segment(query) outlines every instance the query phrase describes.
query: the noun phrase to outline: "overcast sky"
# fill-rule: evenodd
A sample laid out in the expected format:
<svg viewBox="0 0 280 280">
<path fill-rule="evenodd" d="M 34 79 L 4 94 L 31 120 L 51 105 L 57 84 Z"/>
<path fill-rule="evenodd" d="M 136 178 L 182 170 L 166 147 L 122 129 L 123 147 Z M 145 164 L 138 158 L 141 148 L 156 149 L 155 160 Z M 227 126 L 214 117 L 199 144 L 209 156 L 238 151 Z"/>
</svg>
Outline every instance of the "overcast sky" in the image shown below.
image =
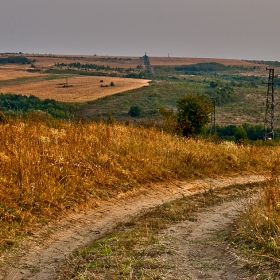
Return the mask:
<svg viewBox="0 0 280 280">
<path fill-rule="evenodd" d="M 280 0 L 0 0 L 1 5 L 0 12 L 0 52 L 48 53 L 55 54 L 78 54 L 120 56 L 142 56 L 146 53 L 150 56 L 163 56 L 184 57 L 200 57 L 268 60 L 280 60 L 280 41 L 279 22 Z"/>
</svg>

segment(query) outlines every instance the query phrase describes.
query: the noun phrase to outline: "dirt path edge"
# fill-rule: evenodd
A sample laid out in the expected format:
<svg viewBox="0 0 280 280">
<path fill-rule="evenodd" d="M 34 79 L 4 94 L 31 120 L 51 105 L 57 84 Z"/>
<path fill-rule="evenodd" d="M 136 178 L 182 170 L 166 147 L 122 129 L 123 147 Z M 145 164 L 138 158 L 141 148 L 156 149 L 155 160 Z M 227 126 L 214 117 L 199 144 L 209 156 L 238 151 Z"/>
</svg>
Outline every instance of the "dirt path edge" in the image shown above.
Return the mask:
<svg viewBox="0 0 280 280">
<path fill-rule="evenodd" d="M 189 182 L 176 182 L 150 187 L 143 188 L 136 193 L 124 194 L 103 203 L 99 207 L 85 212 L 73 213 L 66 218 L 55 224 L 49 225 L 43 232 L 52 232 L 47 238 L 43 239 L 44 233 L 39 235 L 35 234 L 25 240 L 20 251 L 16 252 L 12 259 L 17 261 L 9 262 L 9 256 L 1 256 L 0 266 L 0 271 L 3 276 L 0 279 L 9 280 L 24 280 L 28 279 L 37 280 L 42 280 L 53 279 L 55 271 L 55 264 L 64 259 L 76 249 L 85 246 L 110 232 L 119 223 L 128 221 L 133 217 L 164 203 L 189 195 L 213 188 L 213 189 L 226 187 L 232 185 L 260 182 L 264 181 L 266 177 L 259 175 L 248 175 L 228 178 L 221 178 L 215 179 L 211 178 Z"/>
</svg>

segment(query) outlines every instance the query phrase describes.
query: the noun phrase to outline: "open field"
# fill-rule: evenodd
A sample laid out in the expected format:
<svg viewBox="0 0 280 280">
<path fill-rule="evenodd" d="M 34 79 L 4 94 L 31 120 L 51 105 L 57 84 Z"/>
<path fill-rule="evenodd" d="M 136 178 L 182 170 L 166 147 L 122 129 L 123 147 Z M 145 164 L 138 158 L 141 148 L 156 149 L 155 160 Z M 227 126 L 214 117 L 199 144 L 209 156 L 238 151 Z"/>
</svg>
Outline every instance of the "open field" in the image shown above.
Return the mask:
<svg viewBox="0 0 280 280">
<path fill-rule="evenodd" d="M 73 87 L 64 87 L 66 75 L 62 74 L 60 79 L 58 75 L 40 74 L 37 72 L 26 72 L 31 65 L 0 65 L 0 93 L 13 93 L 25 95 L 34 95 L 42 99 L 53 99 L 64 102 L 81 102 L 90 101 L 110 95 L 142 87 L 148 85 L 148 80 L 100 77 L 76 76 L 69 76 L 69 83 Z M 108 66 L 112 68 L 135 69 L 140 65 L 143 65 L 143 60 L 139 57 L 119 57 L 97 56 L 78 56 L 70 55 L 66 56 L 60 55 L 24 55 L 33 62 L 35 68 L 43 70 L 52 69 L 56 63 L 62 63 L 67 64 L 77 62 L 84 64 L 92 64 Z M 157 57 L 150 57 L 150 61 L 151 65 L 188 65 L 203 62 L 216 62 L 232 66 L 234 65 L 247 67 L 260 66 L 260 64 L 255 64 L 247 61 L 231 59 L 194 58 Z M 108 85 L 112 82 L 116 85 L 113 87 L 107 86 L 101 87 L 100 80 L 104 80 L 104 85 Z"/>
<path fill-rule="evenodd" d="M 213 89 L 208 85 L 215 80 L 222 86 L 228 85 L 232 87 L 236 100 L 217 106 L 216 114 L 216 123 L 222 125 L 232 124 L 237 125 L 247 122 L 256 123 L 263 123 L 264 117 L 266 86 L 261 84 L 261 80 L 266 82 L 267 76 L 266 65 L 243 60 L 227 59 L 197 58 L 149 57 L 151 65 L 158 66 L 169 65 L 170 67 L 155 68 L 155 75 L 151 75 L 145 67 L 136 68 L 144 63 L 140 57 L 124 57 L 61 55 L 23 55 L 30 59 L 39 72 L 26 72 L 31 65 L 8 64 L 0 66 L 0 93 L 13 93 L 27 95 L 34 95 L 42 99 L 53 99 L 64 102 L 78 102 L 97 101 L 83 107 L 79 114 L 88 119 L 98 119 L 103 118 L 110 112 L 117 121 L 126 121 L 130 107 L 136 105 L 140 107 L 143 114 L 137 121 L 146 120 L 150 118 L 158 117 L 157 113 L 160 105 L 173 110 L 179 97 L 183 94 L 192 92 L 197 93 L 217 92 L 217 88 Z M 215 62 L 238 67 L 231 67 L 222 72 L 211 71 L 202 73 L 196 71 L 193 75 L 187 74 L 183 71 L 175 71 L 174 65 L 188 65 L 200 62 Z M 110 66 L 110 69 L 85 69 L 86 64 Z M 128 79 L 122 78 L 130 74 L 137 76 L 140 72 L 144 73 L 145 80 L 137 79 Z M 279 120 L 278 111 L 275 111 L 275 125 L 278 126 Z M 80 69 L 68 64 L 74 62 L 84 66 Z M 71 87 L 62 87 L 66 82 L 68 76 Z M 149 78 L 154 80 L 147 89 Z M 275 102 L 278 103 L 278 94 L 275 94 Z M 55 66 L 56 63 L 64 63 L 62 66 Z M 106 75 L 119 75 L 119 77 L 110 77 Z M 46 74 L 45 70 L 54 71 Z M 116 86 L 110 87 L 111 81 Z M 276 67 L 275 74 L 279 71 Z M 107 99 L 103 99 L 107 96 L 111 97 Z M 105 80 L 101 84 L 100 80 Z M 116 69 L 118 67 L 123 69 Z"/>
<path fill-rule="evenodd" d="M 0 91 L 3 93 L 11 93 L 20 94 L 28 96 L 33 95 L 38 97 L 41 99 L 53 99 L 64 102 L 84 102 L 93 100 L 121 92 L 138 88 L 145 86 L 148 86 L 149 80 L 139 79 L 133 79 L 113 77 L 78 76 L 70 76 L 68 80 L 70 87 L 62 87 L 66 82 L 66 78 L 62 78 L 46 80 L 41 80 L 29 82 L 24 81 L 7 85 L 0 86 Z M 112 81 L 115 86 L 109 86 Z"/>
<path fill-rule="evenodd" d="M 41 74 L 37 72 L 29 72 L 26 70 L 30 67 L 27 65 L 24 66 L 20 65 L 13 65 L 1 66 L 0 64 L 0 81 L 4 81 L 9 80 L 21 78 L 38 77 L 44 76 L 47 74 Z"/>
<path fill-rule="evenodd" d="M 214 62 L 223 64 L 227 66 L 242 66 L 247 67 L 260 66 L 260 65 L 255 63 L 243 60 L 231 59 L 226 59 L 206 58 L 192 58 L 172 57 L 150 57 L 150 61 L 151 65 L 155 66 L 156 65 L 160 66 L 165 65 L 175 66 L 182 65 L 188 65 L 200 63 Z"/>
<path fill-rule="evenodd" d="M 143 60 L 139 57 L 122 57 L 94 56 L 82 56 L 66 55 L 68 56 L 62 55 L 26 55 L 26 57 L 32 60 L 34 59 L 37 61 L 33 64 L 37 67 L 43 68 L 47 68 L 51 67 L 57 63 L 63 63 L 67 64 L 72 63 L 79 62 L 82 64 L 90 64 L 103 65 L 108 66 L 112 68 L 135 68 L 139 65 L 143 65 Z"/>
<path fill-rule="evenodd" d="M 3 279 L 23 279 L 22 269 L 40 273 L 45 263 L 36 254 L 43 258 L 49 268 L 53 269 L 46 254 L 53 260 L 52 248 L 65 257 L 72 249 L 65 244 L 66 228 L 70 231 L 77 230 L 73 217 L 78 217 L 81 228 L 85 229 L 87 223 L 93 226 L 103 221 L 101 227 L 93 228 L 86 234 L 79 229 L 79 236 L 84 240 L 87 234 L 91 238 L 105 233 L 105 226 L 112 225 L 111 220 L 101 220 L 107 212 L 106 203 L 113 201 L 112 208 L 116 209 L 117 203 L 124 205 L 123 201 L 131 200 L 134 207 L 139 210 L 140 195 L 144 194 L 146 201 L 151 208 L 151 199 L 159 199 L 159 204 L 163 203 L 160 192 L 175 193 L 185 196 L 183 183 L 200 182 L 197 190 L 206 190 L 205 181 L 210 180 L 208 195 L 202 194 L 203 201 L 211 204 L 213 191 L 221 177 L 269 177 L 270 171 L 275 179 L 264 197 L 269 203 L 268 207 L 258 207 L 259 218 L 249 213 L 252 230 L 247 229 L 248 222 L 240 226 L 242 237 L 247 235 L 250 244 L 264 238 L 264 245 L 260 245 L 268 254 L 274 253 L 278 261 L 280 254 L 279 224 L 280 218 L 278 206 L 280 200 L 279 183 L 279 146 L 276 141 L 237 144 L 210 137 L 185 138 L 169 134 L 155 128 L 160 117 L 158 113 L 159 105 L 173 110 L 180 95 L 188 93 L 204 93 L 217 98 L 216 124 L 240 124 L 246 121 L 262 123 L 267 86 L 262 84 L 263 77 L 255 76 L 255 70 L 267 74 L 262 65 L 257 69 L 249 61 L 170 58 L 173 66 L 209 61 L 245 67 L 223 67 L 224 71 L 208 70 L 197 70 L 193 73 L 171 67 L 153 67 L 130 69 L 128 65 L 137 65 L 141 59 L 99 57 L 55 56 L 34 56 L 39 71 L 53 69 L 58 71 L 26 72 L 31 65 L 10 65 L 0 66 L 0 92 L 34 95 L 42 99 L 53 99 L 65 102 L 75 102 L 84 104 L 65 104 L 61 108 L 53 101 L 46 101 L 48 107 L 27 98 L 18 100 L 2 95 L 1 110 L 8 109 L 0 114 L 0 227 L 0 280 L 2 276 L 2 263 L 5 267 L 10 263 L 19 268 L 17 275 Z M 67 65 L 53 67 L 55 62 L 67 64 L 72 62 L 89 63 L 119 67 L 122 63 L 128 70 L 114 70 L 119 77 L 105 76 L 114 73 L 109 69 L 102 68 L 101 76 L 85 76 L 97 73 L 88 74 L 85 65 L 82 70 L 75 66 L 70 70 Z M 67 106 L 80 109 L 89 119 L 99 114 L 103 122 L 82 121 L 71 121 L 66 114 Z M 62 108 L 64 121 L 39 114 L 31 109 L 52 113 L 49 109 L 58 110 Z M 133 104 L 139 106 L 142 116 L 133 118 L 127 113 Z M 129 79 L 120 77 L 143 72 L 146 79 Z M 163 210 L 175 221 L 179 221 L 166 203 Z M 166 65 L 166 58 L 150 58 L 155 64 Z M 35 257 L 27 259 L 23 249 L 26 244 Z M 56 242 L 46 250 L 44 245 L 53 241 L 61 240 L 61 252 Z M 124 125 L 113 121 L 106 125 L 106 118 L 109 114 Z M 147 130 L 140 120 L 150 120 L 152 125 Z M 11 110 L 21 113 L 20 118 L 12 118 Z M 52 239 L 56 229 L 62 239 Z M 44 253 L 38 254 L 38 243 L 42 244 Z M 14 257 L 13 262 L 4 257 L 10 252 Z M 275 113 L 275 128 L 279 122 L 279 114 Z M 70 244 L 74 243 L 75 235 L 69 235 Z M 89 218 L 88 213 L 94 211 L 95 219 Z M 82 246 L 77 237 L 77 247 Z M 107 246 L 101 253 L 107 254 Z M 157 221 L 152 218 L 152 223 L 156 225 Z M 122 217 L 117 210 L 116 217 Z M 125 216 L 129 213 L 125 206 Z M 196 222 L 191 215 L 191 223 Z M 151 238 L 155 239 L 156 235 L 152 233 Z M 19 261 L 20 253 L 24 257 Z M 220 224 L 220 218 L 215 219 Z"/>
<path fill-rule="evenodd" d="M 119 67 L 120 68 L 135 68 L 139 65 L 143 65 L 143 60 L 141 57 L 111 56 L 78 55 L 43 55 L 27 54 L 23 56 L 25 56 L 31 60 L 35 59 L 34 66 L 42 68 L 49 68 L 53 66 L 57 63 L 65 63 L 67 64 L 75 62 L 79 62 L 82 64 L 93 64 L 100 65 L 109 66 L 113 68 Z M 175 57 L 149 57 L 152 66 L 158 65 L 175 66 L 183 65 L 187 65 L 206 62 L 215 62 L 223 64 L 229 66 L 242 66 L 247 67 L 260 66 L 260 64 L 254 63 L 249 61 L 233 59 L 202 58 Z"/>
</svg>

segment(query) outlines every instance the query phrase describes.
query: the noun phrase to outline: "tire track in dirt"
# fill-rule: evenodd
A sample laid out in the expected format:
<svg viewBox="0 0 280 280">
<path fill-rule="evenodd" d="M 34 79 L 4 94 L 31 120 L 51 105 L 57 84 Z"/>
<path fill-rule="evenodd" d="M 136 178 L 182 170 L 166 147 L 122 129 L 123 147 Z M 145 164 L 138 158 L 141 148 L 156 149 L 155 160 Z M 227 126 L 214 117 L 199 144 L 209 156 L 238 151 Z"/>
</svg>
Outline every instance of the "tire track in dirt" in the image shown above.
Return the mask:
<svg viewBox="0 0 280 280">
<path fill-rule="evenodd" d="M 229 231 L 233 221 L 240 213 L 248 203 L 248 198 L 234 198 L 234 199 L 199 211 L 195 221 L 184 221 L 169 228 L 160 234 L 158 242 L 164 244 L 168 253 L 161 256 L 158 260 L 159 262 L 166 263 L 173 268 L 166 274 L 169 276 L 164 275 L 165 279 L 206 279 L 210 280 L 223 279 L 249 279 L 253 279 L 248 269 L 249 261 L 240 258 L 235 255 L 228 246 L 225 233 Z"/>
<path fill-rule="evenodd" d="M 49 226 L 40 233 L 40 235 L 35 234 L 23 243 L 22 250 L 12 256 L 3 256 L 0 258 L 3 275 L 0 279 L 11 280 L 49 280 L 54 278 L 55 272 L 55 266 L 58 262 L 62 261 L 75 249 L 85 246 L 110 232 L 119 223 L 128 221 L 133 217 L 161 204 L 170 201 L 211 188 L 215 189 L 225 187 L 236 184 L 242 184 L 265 181 L 265 177 L 258 175 L 250 175 L 231 178 L 223 178 L 215 179 L 211 178 L 189 182 L 174 182 L 159 186 L 147 187 L 125 194 L 120 195 L 114 199 L 104 202 L 100 206 L 95 209 L 84 212 L 74 213 L 58 223 Z M 44 238 L 44 233 L 48 234 L 48 238 Z M 10 261 L 10 265 L 5 264 Z"/>
</svg>

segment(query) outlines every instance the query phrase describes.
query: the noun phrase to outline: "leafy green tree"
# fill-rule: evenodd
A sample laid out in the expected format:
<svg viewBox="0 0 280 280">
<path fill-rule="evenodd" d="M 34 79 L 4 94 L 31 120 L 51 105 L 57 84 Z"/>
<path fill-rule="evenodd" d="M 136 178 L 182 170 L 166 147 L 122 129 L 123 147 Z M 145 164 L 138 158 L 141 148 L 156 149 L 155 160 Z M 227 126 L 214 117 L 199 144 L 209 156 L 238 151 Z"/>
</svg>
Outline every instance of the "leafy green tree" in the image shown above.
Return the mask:
<svg viewBox="0 0 280 280">
<path fill-rule="evenodd" d="M 210 121 L 210 115 L 213 109 L 212 104 L 208 96 L 204 94 L 195 95 L 193 94 L 188 94 L 183 96 L 178 100 L 177 105 L 178 113 L 177 111 L 178 129 L 183 136 L 188 136 L 192 134 L 197 134 L 201 133 L 203 129 Z"/>
<path fill-rule="evenodd" d="M 246 132 L 243 126 L 241 125 L 237 127 L 235 135 L 235 141 L 238 143 L 242 143 L 246 140 L 248 139 L 247 133 Z"/>
</svg>

